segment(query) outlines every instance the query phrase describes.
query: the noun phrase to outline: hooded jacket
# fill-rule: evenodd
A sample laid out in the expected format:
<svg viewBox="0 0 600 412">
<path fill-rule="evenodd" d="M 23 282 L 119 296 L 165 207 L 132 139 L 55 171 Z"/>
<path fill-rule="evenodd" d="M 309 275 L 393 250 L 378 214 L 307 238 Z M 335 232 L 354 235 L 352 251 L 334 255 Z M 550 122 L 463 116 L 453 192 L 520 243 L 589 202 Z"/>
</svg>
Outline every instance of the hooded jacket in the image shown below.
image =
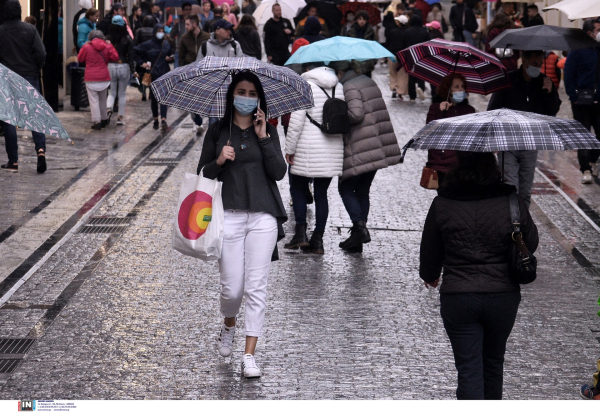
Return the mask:
<svg viewBox="0 0 600 412">
<path fill-rule="evenodd" d="M 74 16 L 72 24 L 72 28 L 73 40 L 75 47 L 77 47 L 77 52 L 80 48 L 78 45 L 78 24 L 81 19 L 84 18 L 85 13 L 89 8 L 93 7 L 92 0 L 79 0 L 78 4 L 80 9 Z"/>
<path fill-rule="evenodd" d="M 165 59 L 173 54 L 171 44 L 165 37 L 161 40 L 156 38 L 156 34 L 159 29 L 163 28 L 163 24 L 156 24 L 153 29 L 153 38 L 135 47 L 134 48 L 134 59 L 139 66 L 146 62 L 150 62 L 151 66 L 151 70 L 152 80 L 155 80 L 170 71 L 169 63 Z"/>
<path fill-rule="evenodd" d="M 307 40 L 311 43 L 326 39 L 325 37 L 319 34 L 322 30 L 322 25 L 319 19 L 313 16 L 311 16 L 306 19 L 302 36 L 297 38 L 302 38 Z"/>
<path fill-rule="evenodd" d="M 314 16 L 307 16 L 299 22 L 296 28 L 295 37 L 298 38 L 302 35 L 307 34 L 306 29 L 306 24 L 309 19 L 317 19 L 320 25 L 319 31 L 312 34 L 322 34 L 326 36 L 329 35 L 327 25 L 324 19 Z"/>
<path fill-rule="evenodd" d="M 267 56 L 280 55 L 289 55 L 288 47 L 290 43 L 291 36 L 286 34 L 284 30 L 286 29 L 293 30 L 293 27 L 291 23 L 288 19 L 282 18 L 277 22 L 272 18 L 267 21 L 264 27 L 264 45 Z"/>
<path fill-rule="evenodd" d="M 112 44 L 107 44 L 105 41 L 95 37 L 91 42 L 86 43 L 81 49 L 78 55 L 78 62 L 86 65 L 84 80 L 87 82 L 91 82 L 110 81 L 111 79 L 108 67 L 108 62 L 116 62 L 119 60 L 119 56 Z"/>
<path fill-rule="evenodd" d="M 21 7 L 19 2 L 15 1 L 10 1 L 5 4 L 4 11 L 6 20 L 0 27 L 0 62 L 11 70 L 23 77 L 40 77 L 40 71 L 44 64 L 46 56 L 46 52 L 45 47 L 35 27 L 32 25 L 21 21 Z"/>
<path fill-rule="evenodd" d="M 210 38 L 206 43 L 206 56 L 227 57 L 243 57 L 244 54 L 240 45 L 233 37 L 220 43 L 217 39 L 214 32 L 210 34 Z M 202 51 L 202 46 L 199 51 L 197 56 L 196 61 L 198 61 L 205 57 Z"/>
<path fill-rule="evenodd" d="M 81 49 L 88 40 L 88 36 L 91 31 L 96 29 L 96 24 L 87 19 L 88 18 L 83 17 L 77 24 L 77 28 L 78 32 L 77 37 L 77 43 L 78 49 Z"/>
<path fill-rule="evenodd" d="M 430 207 L 424 226 L 420 250 L 420 278 L 429 283 L 438 279 L 443 269 L 443 275 L 440 293 L 504 293 L 520 291 L 519 284 L 512 280 L 508 271 L 508 249 L 511 242 L 512 228 L 508 195 L 516 190 L 514 186 L 497 183 L 486 186 L 457 184 L 442 188 Z M 531 253 L 535 252 L 539 241 L 537 228 L 523 200 L 519 196 L 519 205 L 521 228 L 524 242 Z"/>
<path fill-rule="evenodd" d="M 373 80 L 364 75 L 360 75 L 352 71 L 347 71 L 341 81 L 344 87 L 345 100 L 348 106 L 351 129 L 350 133 L 344 137 L 345 142 L 344 153 L 344 162 L 342 180 L 354 176 L 388 167 L 397 164 L 400 159 L 401 151 L 397 141 L 388 111 L 379 88 Z"/>
<path fill-rule="evenodd" d="M 319 67 L 301 74 L 311 87 L 314 101 L 314 108 L 292 112 L 285 144 L 285 150 L 286 154 L 294 155 L 294 163 L 291 167 L 290 173 L 300 176 L 313 177 L 328 177 L 341 176 L 344 156 L 343 134 L 334 135 L 325 134 L 307 118 L 308 113 L 317 123 L 322 124 L 323 120 L 323 108 L 326 101 L 329 97 L 333 97 L 333 90 L 335 86 L 335 97 L 344 101 L 344 87 L 338 82 L 338 78 L 333 69 L 326 67 Z M 327 94 L 321 88 L 325 90 Z"/>
<path fill-rule="evenodd" d="M 253 26 L 247 25 L 240 25 L 235 33 L 235 38 L 241 46 L 242 50 L 245 55 L 257 58 L 259 61 L 262 57 L 261 40 L 257 30 Z"/>
</svg>

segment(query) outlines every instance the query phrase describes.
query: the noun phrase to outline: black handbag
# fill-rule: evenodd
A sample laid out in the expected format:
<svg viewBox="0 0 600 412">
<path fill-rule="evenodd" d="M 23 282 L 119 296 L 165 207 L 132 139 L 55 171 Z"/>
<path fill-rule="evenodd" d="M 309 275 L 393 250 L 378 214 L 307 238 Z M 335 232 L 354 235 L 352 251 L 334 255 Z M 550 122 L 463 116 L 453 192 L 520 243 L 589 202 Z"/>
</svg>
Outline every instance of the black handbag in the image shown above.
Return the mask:
<svg viewBox="0 0 600 412">
<path fill-rule="evenodd" d="M 577 102 L 576 100 L 577 105 L 591 105 L 595 103 L 595 97 L 599 81 L 600 74 L 600 70 L 596 70 L 596 74 L 594 84 L 594 89 L 582 89 L 576 90 L 577 96 Z M 597 57 L 597 68 L 600 63 L 600 54 Z"/>
<path fill-rule="evenodd" d="M 512 278 L 520 284 L 527 284 L 532 282 L 536 279 L 537 259 L 527 248 L 522 238 L 522 234 L 520 228 L 520 219 L 519 204 L 517 194 L 514 192 L 509 195 L 512 230 L 511 236 L 512 240 L 508 252 L 508 262 L 509 272 Z"/>
</svg>

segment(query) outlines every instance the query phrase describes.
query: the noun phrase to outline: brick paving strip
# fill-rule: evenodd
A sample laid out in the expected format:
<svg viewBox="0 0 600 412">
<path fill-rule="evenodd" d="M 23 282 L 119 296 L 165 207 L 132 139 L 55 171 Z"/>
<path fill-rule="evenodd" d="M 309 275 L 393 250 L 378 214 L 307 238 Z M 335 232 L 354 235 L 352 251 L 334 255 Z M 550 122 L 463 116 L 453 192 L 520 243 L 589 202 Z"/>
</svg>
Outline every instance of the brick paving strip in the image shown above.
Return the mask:
<svg viewBox="0 0 600 412">
<path fill-rule="evenodd" d="M 17 339 L 27 353 L 5 354 L 13 373 L 0 390 L 0 398 L 112 398 L 135 399 L 188 398 L 365 398 L 426 399 L 451 398 L 455 380 L 452 355 L 439 318 L 437 291 L 425 291 L 418 280 L 418 249 L 424 217 L 433 194 L 418 188 L 418 178 L 425 154 L 411 152 L 406 164 L 379 172 L 373 187 L 372 212 L 373 240 L 361 257 L 343 254 L 337 250 L 341 229 L 350 225 L 334 189 L 330 194 L 330 220 L 326 237 L 326 255 L 322 257 L 285 252 L 272 269 L 265 338 L 259 343 L 259 359 L 266 373 L 258 383 L 240 379 L 238 359 L 242 352 L 242 339 L 237 338 L 233 361 L 222 360 L 215 354 L 213 341 L 220 319 L 217 308 L 218 284 L 216 266 L 183 257 L 170 249 L 172 210 L 183 171 L 195 170 L 200 147 L 182 125 L 100 202 L 74 235 L 48 259 L 0 310 L 0 338 Z M 523 287 L 523 302 L 507 353 L 505 394 L 507 398 L 576 398 L 576 384 L 589 379 L 599 347 L 594 338 L 594 296 L 597 277 L 593 243 L 599 241 L 598 233 L 589 230 L 590 213 L 573 213 L 573 205 L 537 175 L 538 194 L 534 195 L 533 215 L 540 228 L 540 279 L 531 287 Z M 396 132 L 403 143 L 424 118 L 423 107 L 387 102 L 395 118 Z M 279 185 L 286 204 L 290 197 L 286 180 Z M 386 77 L 374 72 L 382 88 Z"/>
</svg>

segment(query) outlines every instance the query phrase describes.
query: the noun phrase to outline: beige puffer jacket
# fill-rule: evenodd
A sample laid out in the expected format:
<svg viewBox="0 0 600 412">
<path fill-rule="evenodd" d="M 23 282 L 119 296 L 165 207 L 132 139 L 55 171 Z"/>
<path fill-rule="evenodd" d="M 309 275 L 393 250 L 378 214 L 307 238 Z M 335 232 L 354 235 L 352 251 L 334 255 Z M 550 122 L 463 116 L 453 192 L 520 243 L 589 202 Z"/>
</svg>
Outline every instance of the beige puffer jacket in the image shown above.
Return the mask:
<svg viewBox="0 0 600 412">
<path fill-rule="evenodd" d="M 376 83 L 370 78 L 364 75 L 360 75 L 348 70 L 340 81 L 344 86 L 345 99 L 348 106 L 350 122 L 352 125 L 350 134 L 345 136 L 344 159 L 342 180 L 368 172 L 381 169 L 399 163 L 401 153 L 388 112 L 380 90 Z"/>
</svg>

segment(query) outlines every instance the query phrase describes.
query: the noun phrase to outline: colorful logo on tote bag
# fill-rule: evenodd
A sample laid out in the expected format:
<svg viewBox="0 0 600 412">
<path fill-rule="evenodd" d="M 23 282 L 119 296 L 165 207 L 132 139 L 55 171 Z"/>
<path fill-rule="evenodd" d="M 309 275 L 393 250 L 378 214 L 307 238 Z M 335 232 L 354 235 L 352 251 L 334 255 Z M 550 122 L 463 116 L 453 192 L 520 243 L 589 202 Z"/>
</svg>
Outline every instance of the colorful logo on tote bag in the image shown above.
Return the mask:
<svg viewBox="0 0 600 412">
<path fill-rule="evenodd" d="M 182 235 L 187 239 L 192 240 L 196 240 L 204 234 L 212 218 L 212 197 L 205 192 L 195 191 L 187 196 L 181 205 L 178 215 L 178 224 Z"/>
</svg>

